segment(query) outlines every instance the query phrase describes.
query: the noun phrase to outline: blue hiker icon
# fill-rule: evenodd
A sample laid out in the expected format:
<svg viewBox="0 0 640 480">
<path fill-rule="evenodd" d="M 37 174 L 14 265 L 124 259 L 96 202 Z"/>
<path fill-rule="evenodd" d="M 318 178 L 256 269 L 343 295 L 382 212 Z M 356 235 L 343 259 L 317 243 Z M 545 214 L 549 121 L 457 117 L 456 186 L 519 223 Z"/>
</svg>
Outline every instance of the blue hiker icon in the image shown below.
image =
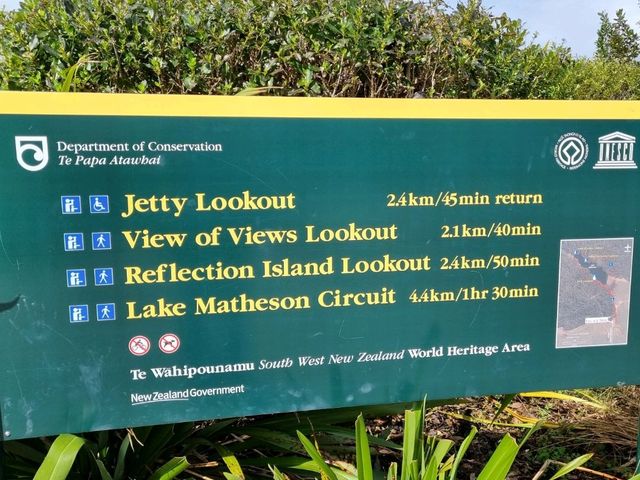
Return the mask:
<svg viewBox="0 0 640 480">
<path fill-rule="evenodd" d="M 78 214 L 82 213 L 81 204 L 81 196 L 61 196 L 61 204 L 62 214 L 66 215 L 73 214 Z"/>
<path fill-rule="evenodd" d="M 97 321 L 111 321 L 116 320 L 116 312 L 114 303 L 105 303 L 103 304 L 97 304 L 96 309 Z"/>
<path fill-rule="evenodd" d="M 111 232 L 92 232 L 92 250 L 111 250 Z"/>
<path fill-rule="evenodd" d="M 90 213 L 94 214 L 101 213 L 109 213 L 109 195 L 90 195 L 89 197 Z"/>
<path fill-rule="evenodd" d="M 94 282 L 96 286 L 104 286 L 113 285 L 114 282 L 113 277 L 113 268 L 109 267 L 94 268 Z"/>
</svg>

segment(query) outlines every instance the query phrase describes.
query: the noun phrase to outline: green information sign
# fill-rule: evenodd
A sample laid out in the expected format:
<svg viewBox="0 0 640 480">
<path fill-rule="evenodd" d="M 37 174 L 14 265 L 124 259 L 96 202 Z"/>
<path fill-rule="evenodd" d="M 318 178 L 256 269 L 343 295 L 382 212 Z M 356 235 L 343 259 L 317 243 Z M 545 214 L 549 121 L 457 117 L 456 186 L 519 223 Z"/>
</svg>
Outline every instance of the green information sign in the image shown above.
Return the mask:
<svg viewBox="0 0 640 480">
<path fill-rule="evenodd" d="M 635 143 L 640 133 L 640 105 L 632 102 L 526 102 L 194 97 L 70 94 L 1 93 L 0 98 L 0 161 L 2 165 L 0 224 L 0 406 L 4 439 L 213 418 L 397 402 L 537 390 L 640 382 L 640 330 L 636 311 L 640 293 L 632 278 L 640 220 L 640 175 Z"/>
</svg>

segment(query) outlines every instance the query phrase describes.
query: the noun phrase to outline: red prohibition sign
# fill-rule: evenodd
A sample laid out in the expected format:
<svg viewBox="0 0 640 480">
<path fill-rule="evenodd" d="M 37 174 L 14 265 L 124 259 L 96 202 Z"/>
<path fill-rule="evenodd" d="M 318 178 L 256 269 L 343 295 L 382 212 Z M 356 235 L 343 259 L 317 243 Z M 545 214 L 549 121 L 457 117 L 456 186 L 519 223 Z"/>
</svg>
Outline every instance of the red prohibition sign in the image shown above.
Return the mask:
<svg viewBox="0 0 640 480">
<path fill-rule="evenodd" d="M 147 337 L 140 335 L 132 337 L 129 343 L 129 350 L 133 355 L 138 356 L 142 356 L 149 352 L 151 344 L 149 339 Z"/>
<path fill-rule="evenodd" d="M 167 354 L 171 354 L 175 352 L 179 349 L 180 345 L 180 340 L 176 335 L 171 333 L 167 333 L 160 337 L 159 343 L 158 345 L 161 351 Z"/>
</svg>

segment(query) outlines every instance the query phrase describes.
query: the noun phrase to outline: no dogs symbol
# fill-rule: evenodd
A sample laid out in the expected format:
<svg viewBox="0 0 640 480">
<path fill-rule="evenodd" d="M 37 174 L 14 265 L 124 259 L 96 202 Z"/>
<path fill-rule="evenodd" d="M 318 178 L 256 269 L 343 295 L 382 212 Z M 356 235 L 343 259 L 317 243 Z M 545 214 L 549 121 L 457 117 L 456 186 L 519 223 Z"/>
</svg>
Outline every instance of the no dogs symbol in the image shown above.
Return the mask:
<svg viewBox="0 0 640 480">
<path fill-rule="evenodd" d="M 171 354 L 175 352 L 179 349 L 180 345 L 180 339 L 175 335 L 170 333 L 166 333 L 160 338 L 158 346 L 162 352 L 167 354 Z"/>
</svg>

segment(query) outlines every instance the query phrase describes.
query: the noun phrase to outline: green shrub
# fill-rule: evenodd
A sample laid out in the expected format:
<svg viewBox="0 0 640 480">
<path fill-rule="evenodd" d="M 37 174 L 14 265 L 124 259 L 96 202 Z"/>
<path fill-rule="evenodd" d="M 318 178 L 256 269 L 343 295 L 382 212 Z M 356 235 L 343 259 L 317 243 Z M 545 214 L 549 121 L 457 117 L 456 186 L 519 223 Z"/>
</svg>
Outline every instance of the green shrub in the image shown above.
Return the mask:
<svg viewBox="0 0 640 480">
<path fill-rule="evenodd" d="M 636 62 L 623 62 L 612 60 L 608 61 L 602 60 L 589 60 L 581 59 L 576 62 L 568 72 L 561 89 L 561 96 L 565 98 L 591 100 L 596 99 L 619 100 L 640 99 L 640 65 Z"/>
<path fill-rule="evenodd" d="M 449 10 L 441 0 L 422 3 L 409 0 L 229 0 L 222 2 L 201 0 L 25 0 L 19 10 L 0 15 L 0 88 L 15 90 L 62 90 L 66 78 L 73 78 L 72 91 L 222 94 L 234 94 L 251 87 L 275 87 L 273 94 L 378 97 L 410 97 L 419 92 L 428 97 L 503 98 L 552 98 L 558 95 L 556 86 L 572 61 L 568 49 L 552 45 L 544 47 L 525 43 L 526 32 L 519 21 L 491 14 L 476 0 Z M 75 77 L 67 75 L 76 66 Z"/>
</svg>

